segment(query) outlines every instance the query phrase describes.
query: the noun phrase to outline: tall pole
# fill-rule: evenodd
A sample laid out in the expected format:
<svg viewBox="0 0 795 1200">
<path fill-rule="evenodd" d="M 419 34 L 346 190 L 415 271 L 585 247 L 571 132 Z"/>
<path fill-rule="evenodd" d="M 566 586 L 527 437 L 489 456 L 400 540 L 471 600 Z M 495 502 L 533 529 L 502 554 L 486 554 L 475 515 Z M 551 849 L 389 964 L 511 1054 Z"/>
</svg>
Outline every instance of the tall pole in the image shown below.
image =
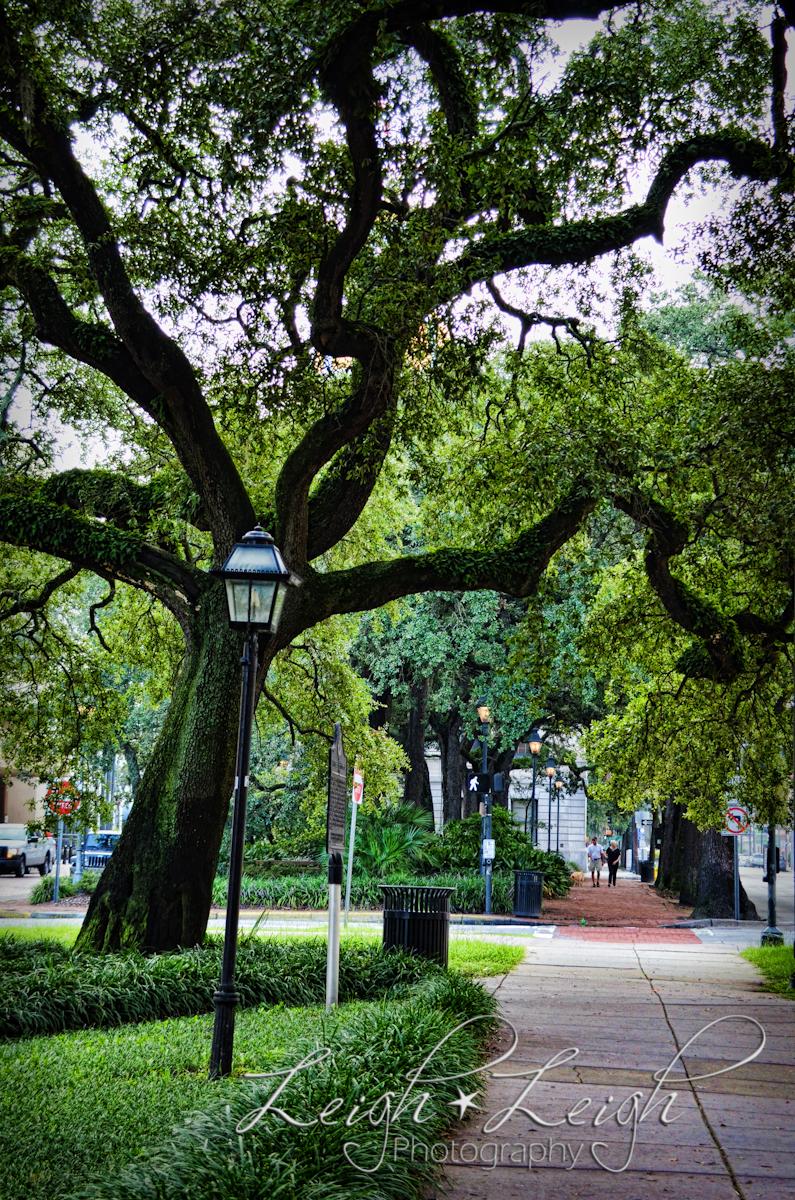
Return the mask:
<svg viewBox="0 0 795 1200">
<path fill-rule="evenodd" d="M 231 1074 L 235 1016 L 236 1008 L 240 998 L 236 991 L 234 982 L 245 835 L 246 811 L 258 657 L 257 632 L 249 629 L 246 635 L 242 664 L 242 683 L 230 861 L 221 983 L 214 995 L 215 1014 L 209 1071 L 209 1077 L 213 1079 Z"/>
<path fill-rule="evenodd" d="M 768 915 L 768 926 L 761 934 L 761 946 L 783 944 L 783 935 L 776 925 L 776 868 L 775 845 L 775 826 L 773 822 L 771 813 L 768 828 L 767 861 Z"/>
<path fill-rule="evenodd" d="M 549 780 L 548 813 L 548 853 L 551 853 L 551 818 L 552 796 L 552 778 L 550 775 Z"/>
<path fill-rule="evenodd" d="M 739 836 L 734 836 L 733 840 L 734 846 L 734 918 L 737 923 L 740 919 L 740 887 L 739 864 Z"/>
<path fill-rule="evenodd" d="M 559 854 L 559 829 L 560 807 L 560 795 L 562 788 L 556 787 L 557 796 L 556 797 L 556 854 Z"/>
<path fill-rule="evenodd" d="M 53 899 L 56 903 L 59 898 L 61 860 L 63 848 L 63 818 L 59 816 L 57 836 L 56 857 L 56 864 Z"/>
<path fill-rule="evenodd" d="M 537 840 L 536 779 L 537 754 L 532 754 L 533 762 L 532 786 L 531 801 L 531 840 L 534 846 Z"/>
<path fill-rule="evenodd" d="M 492 865 L 491 860 L 486 860 L 485 865 L 486 897 L 485 907 L 486 915 L 491 914 L 492 886 Z M 485 798 L 485 821 L 484 836 L 487 840 L 492 838 L 491 806 L 492 802 L 491 792 L 487 792 Z M 487 744 L 488 724 L 485 720 L 482 724 L 482 771 L 485 775 L 488 769 L 487 756 Z"/>
</svg>

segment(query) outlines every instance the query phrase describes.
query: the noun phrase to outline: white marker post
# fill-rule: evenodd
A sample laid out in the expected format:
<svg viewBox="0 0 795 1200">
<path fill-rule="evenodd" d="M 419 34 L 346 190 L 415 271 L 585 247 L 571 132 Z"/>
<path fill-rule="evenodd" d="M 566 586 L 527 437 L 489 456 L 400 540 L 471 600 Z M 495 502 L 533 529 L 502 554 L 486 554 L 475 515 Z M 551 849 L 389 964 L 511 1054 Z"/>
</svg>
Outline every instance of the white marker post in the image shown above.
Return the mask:
<svg viewBox="0 0 795 1200">
<path fill-rule="evenodd" d="M 326 984 L 326 1011 L 330 1012 L 338 1003 L 340 928 L 341 895 L 347 790 L 347 760 L 344 753 L 341 724 L 337 722 L 335 728 L 335 734 L 329 756 L 329 770 L 326 847 L 328 853 L 329 915 Z"/>
<path fill-rule="evenodd" d="M 355 767 L 353 777 L 352 806 L 347 874 L 345 898 L 344 924 L 347 929 L 349 911 L 356 825 L 357 809 L 363 798 L 363 777 L 359 769 Z"/>
</svg>

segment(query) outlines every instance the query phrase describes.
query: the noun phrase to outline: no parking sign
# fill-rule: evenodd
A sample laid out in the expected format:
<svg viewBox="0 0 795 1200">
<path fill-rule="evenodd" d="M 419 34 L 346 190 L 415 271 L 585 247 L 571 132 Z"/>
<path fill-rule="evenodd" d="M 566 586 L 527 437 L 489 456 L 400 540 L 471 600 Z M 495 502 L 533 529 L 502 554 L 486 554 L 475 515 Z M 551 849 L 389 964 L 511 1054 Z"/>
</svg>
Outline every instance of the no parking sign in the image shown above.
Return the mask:
<svg viewBox="0 0 795 1200">
<path fill-rule="evenodd" d="M 738 835 L 743 833 L 747 830 L 750 823 L 749 817 L 745 809 L 738 804 L 732 804 L 727 808 L 724 819 L 725 828 L 730 835 Z"/>
</svg>

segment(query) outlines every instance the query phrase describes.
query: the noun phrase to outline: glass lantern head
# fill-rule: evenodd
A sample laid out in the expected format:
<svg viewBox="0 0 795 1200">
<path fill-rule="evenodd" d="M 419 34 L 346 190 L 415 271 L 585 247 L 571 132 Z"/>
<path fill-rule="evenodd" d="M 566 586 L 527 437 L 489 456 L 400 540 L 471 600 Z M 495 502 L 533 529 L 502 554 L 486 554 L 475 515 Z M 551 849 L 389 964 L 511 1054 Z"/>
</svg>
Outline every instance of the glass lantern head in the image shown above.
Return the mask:
<svg viewBox="0 0 795 1200">
<path fill-rule="evenodd" d="M 236 544 L 219 573 L 225 582 L 230 627 L 273 633 L 278 628 L 288 585 L 300 582 L 287 568 L 271 536 L 258 525 Z"/>
</svg>

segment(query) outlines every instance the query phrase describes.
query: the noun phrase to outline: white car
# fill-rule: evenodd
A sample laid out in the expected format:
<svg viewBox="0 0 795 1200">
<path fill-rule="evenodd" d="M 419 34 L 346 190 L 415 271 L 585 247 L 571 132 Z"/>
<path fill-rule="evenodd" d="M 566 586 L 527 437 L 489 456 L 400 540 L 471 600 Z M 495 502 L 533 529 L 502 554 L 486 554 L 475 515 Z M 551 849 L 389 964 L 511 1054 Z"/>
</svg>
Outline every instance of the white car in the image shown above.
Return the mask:
<svg viewBox="0 0 795 1200">
<path fill-rule="evenodd" d="M 42 876 L 48 874 L 56 859 L 56 844 L 51 835 L 29 835 L 24 824 L 7 824 L 0 824 L 0 871 L 11 871 L 20 878 L 26 874 L 32 866 L 36 866 Z"/>
</svg>

